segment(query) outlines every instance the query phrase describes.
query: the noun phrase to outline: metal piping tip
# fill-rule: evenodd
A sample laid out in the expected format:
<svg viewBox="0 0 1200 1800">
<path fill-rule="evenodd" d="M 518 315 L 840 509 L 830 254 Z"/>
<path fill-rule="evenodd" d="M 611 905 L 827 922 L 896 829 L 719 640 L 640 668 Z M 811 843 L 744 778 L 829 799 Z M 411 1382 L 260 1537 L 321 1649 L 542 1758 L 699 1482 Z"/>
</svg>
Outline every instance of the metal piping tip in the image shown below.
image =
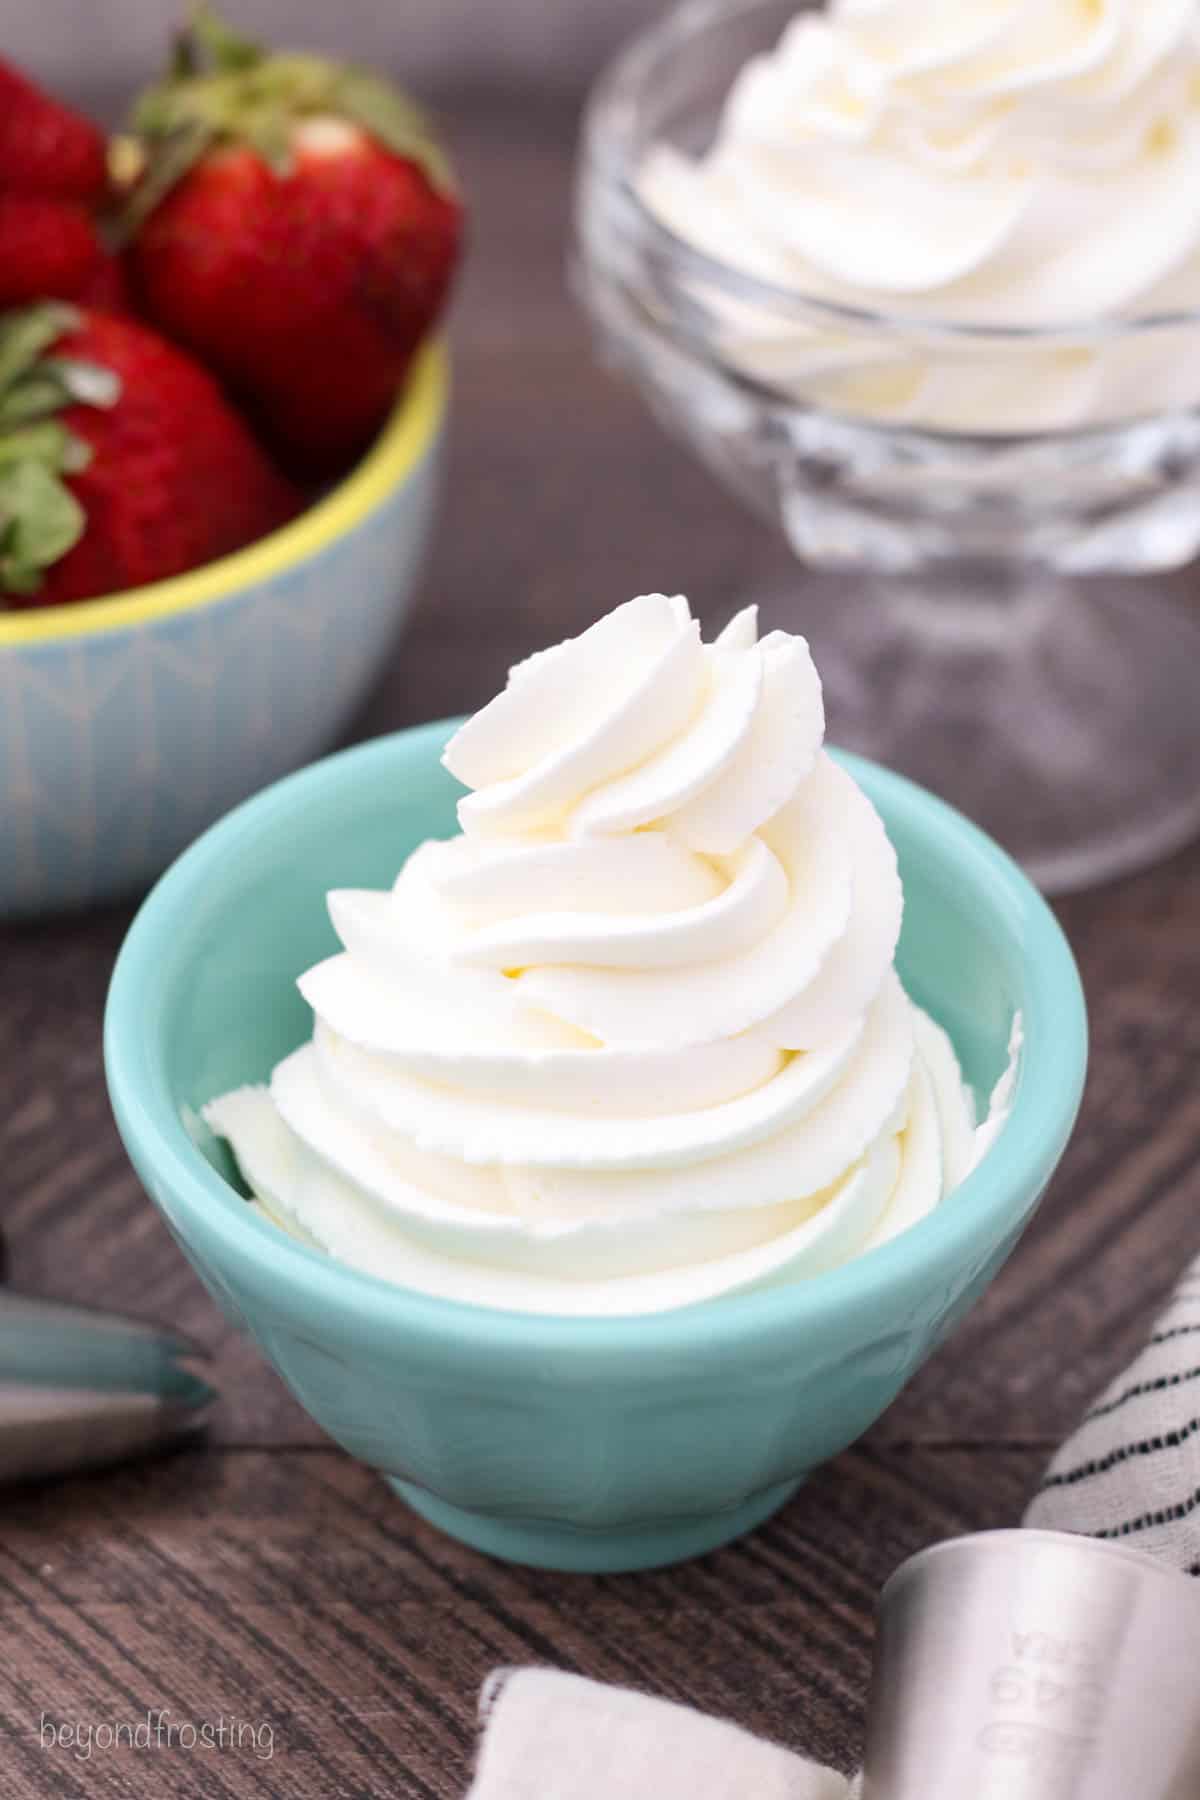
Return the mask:
<svg viewBox="0 0 1200 1800">
<path fill-rule="evenodd" d="M 1023 1529 L 983 1534 L 943 1543 L 903 1564 L 884 1589 L 879 1606 L 877 1655 L 861 1800 L 1196 1800 L 1200 1794 L 1200 1585 L 1156 1559 L 1106 1541 Z"/>
<path fill-rule="evenodd" d="M 59 1476 L 155 1452 L 176 1444 L 200 1428 L 204 1409 L 215 1395 L 198 1382 L 193 1400 L 142 1393 L 0 1384 L 0 1482 L 19 1482 Z"/>
<path fill-rule="evenodd" d="M 150 1323 L 73 1305 L 32 1299 L 0 1292 L 0 1482 L 52 1477 L 172 1446 L 198 1429 L 215 1392 L 183 1365 L 188 1360 L 205 1358 L 202 1348 L 177 1332 Z"/>
<path fill-rule="evenodd" d="M 0 1368 L 7 1368 L 10 1351 L 36 1334 L 39 1352 L 54 1344 L 85 1344 L 100 1354 L 111 1346 L 131 1347 L 142 1344 L 151 1345 L 157 1352 L 174 1357 L 207 1360 L 208 1352 L 202 1345 L 169 1327 L 150 1321 L 78 1304 L 24 1296 L 0 1290 Z"/>
</svg>

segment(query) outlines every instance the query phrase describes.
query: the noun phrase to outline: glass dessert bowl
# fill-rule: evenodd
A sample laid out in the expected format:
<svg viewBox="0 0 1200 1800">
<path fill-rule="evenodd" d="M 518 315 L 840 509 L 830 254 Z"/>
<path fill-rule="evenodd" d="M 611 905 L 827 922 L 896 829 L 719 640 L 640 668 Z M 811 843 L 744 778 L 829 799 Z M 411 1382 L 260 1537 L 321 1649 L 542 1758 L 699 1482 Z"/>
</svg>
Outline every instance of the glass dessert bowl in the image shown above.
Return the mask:
<svg viewBox="0 0 1200 1800">
<path fill-rule="evenodd" d="M 846 275 L 815 293 L 781 277 L 800 260 L 794 243 L 774 255 L 770 217 L 753 218 L 750 245 L 736 209 L 743 195 L 711 150 L 731 136 L 759 153 L 761 91 L 730 109 L 729 94 L 748 62 L 774 51 L 798 10 L 791 0 L 693 0 L 635 39 L 599 81 L 586 113 L 581 155 L 574 278 L 606 354 L 636 380 L 660 420 L 732 488 L 779 525 L 809 573 L 793 593 L 739 596 L 763 602 L 765 622 L 805 630 L 813 642 L 842 740 L 934 787 L 996 835 L 1046 890 L 1080 887 L 1143 865 L 1186 842 L 1200 827 L 1200 742 L 1195 695 L 1200 626 L 1143 576 L 1179 567 L 1200 548 L 1200 312 L 1180 305 L 1181 281 L 1148 283 L 1150 311 L 1116 302 L 1114 280 L 1091 282 L 1113 302 L 1081 324 L 1068 310 L 1079 270 L 1054 288 L 1052 258 L 1022 299 L 1028 314 L 1048 307 L 1051 324 L 989 322 L 986 295 L 960 283 L 945 314 L 904 275 L 889 306 L 849 304 L 850 276 L 902 254 L 911 188 L 879 192 L 843 235 L 838 186 L 814 228 Z M 1136 123 L 1156 155 L 1174 153 L 1155 88 Z M 776 185 L 755 199 L 778 210 L 794 173 L 766 143 Z"/>
</svg>

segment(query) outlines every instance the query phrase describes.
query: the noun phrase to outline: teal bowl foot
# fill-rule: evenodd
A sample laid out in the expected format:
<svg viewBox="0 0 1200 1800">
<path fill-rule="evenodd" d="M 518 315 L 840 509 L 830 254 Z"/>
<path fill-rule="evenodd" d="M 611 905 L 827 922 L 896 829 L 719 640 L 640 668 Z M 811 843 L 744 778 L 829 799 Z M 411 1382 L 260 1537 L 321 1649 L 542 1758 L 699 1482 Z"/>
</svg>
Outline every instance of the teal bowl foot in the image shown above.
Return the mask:
<svg viewBox="0 0 1200 1800">
<path fill-rule="evenodd" d="M 588 1528 L 526 1518 L 507 1518 L 461 1509 L 411 1484 L 385 1476 L 398 1495 L 424 1519 L 453 1538 L 493 1557 L 523 1565 L 575 1573 L 626 1573 L 678 1563 L 710 1552 L 753 1530 L 785 1504 L 801 1483 L 793 1480 L 766 1489 L 735 1508 L 696 1517 L 684 1517 L 655 1525 Z"/>
</svg>

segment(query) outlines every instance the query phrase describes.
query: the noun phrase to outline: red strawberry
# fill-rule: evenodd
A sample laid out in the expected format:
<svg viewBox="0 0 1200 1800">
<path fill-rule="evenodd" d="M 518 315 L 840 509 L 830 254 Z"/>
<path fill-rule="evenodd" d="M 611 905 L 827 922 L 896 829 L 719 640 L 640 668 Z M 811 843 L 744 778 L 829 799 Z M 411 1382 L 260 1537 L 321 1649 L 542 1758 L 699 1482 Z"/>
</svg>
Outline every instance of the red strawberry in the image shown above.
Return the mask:
<svg viewBox="0 0 1200 1800">
<path fill-rule="evenodd" d="M 95 310 L 124 313 L 131 310 L 126 275 L 121 260 L 103 248 L 99 257 L 79 291 L 70 297 L 80 305 Z"/>
<path fill-rule="evenodd" d="M 194 350 L 247 401 L 282 455 L 311 472 L 339 471 L 365 448 L 394 402 L 414 351 L 445 303 L 458 255 L 462 213 L 445 161 L 415 107 L 378 77 L 302 54 L 270 55 L 230 33 L 207 9 L 201 9 L 168 77 L 143 97 L 133 117 L 145 154 L 146 170 L 132 197 L 132 268 L 142 306 L 165 331 Z"/>
<path fill-rule="evenodd" d="M 181 351 L 132 320 L 52 304 L 0 316 L 0 605 L 43 606 L 121 591 L 189 570 L 239 548 L 274 529 L 298 509 L 297 496 L 270 465 L 210 376 Z"/>
<path fill-rule="evenodd" d="M 107 181 L 105 140 L 93 122 L 42 91 L 10 64 L 0 59 L 0 190 L 57 198 L 87 205 L 98 203 L 105 193 Z"/>
<path fill-rule="evenodd" d="M 97 278 L 107 258 L 89 214 L 79 205 L 57 200 L 0 192 L 0 310 L 40 299 L 74 299 L 82 297 L 90 282 Z"/>
</svg>

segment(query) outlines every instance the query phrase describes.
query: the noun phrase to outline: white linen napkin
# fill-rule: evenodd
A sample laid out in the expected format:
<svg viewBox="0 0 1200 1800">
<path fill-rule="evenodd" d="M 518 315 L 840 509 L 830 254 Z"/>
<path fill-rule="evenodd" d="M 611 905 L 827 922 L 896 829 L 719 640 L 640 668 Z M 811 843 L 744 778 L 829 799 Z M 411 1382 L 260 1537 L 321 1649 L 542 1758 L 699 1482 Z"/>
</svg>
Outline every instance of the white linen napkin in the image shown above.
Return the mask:
<svg viewBox="0 0 1200 1800">
<path fill-rule="evenodd" d="M 483 1733 L 476 1775 L 467 1800 L 751 1800 L 855 1800 L 858 1784 L 737 1727 L 676 1704 L 549 1669 L 497 1670 L 485 1685 L 481 1705 Z M 1139 1357 L 1104 1392 L 1054 1457 L 1023 1522 L 1032 1527 L 1080 1533 L 1127 1543 L 1192 1574 L 1200 1574 L 1200 1264 L 1190 1266 Z"/>
<path fill-rule="evenodd" d="M 470 1800 L 721 1800 L 850 1800 L 852 1788 L 845 1778 L 730 1724 L 676 1704 L 548 1668 L 498 1670 L 485 1683 L 480 1708 L 485 1728 Z"/>
</svg>

